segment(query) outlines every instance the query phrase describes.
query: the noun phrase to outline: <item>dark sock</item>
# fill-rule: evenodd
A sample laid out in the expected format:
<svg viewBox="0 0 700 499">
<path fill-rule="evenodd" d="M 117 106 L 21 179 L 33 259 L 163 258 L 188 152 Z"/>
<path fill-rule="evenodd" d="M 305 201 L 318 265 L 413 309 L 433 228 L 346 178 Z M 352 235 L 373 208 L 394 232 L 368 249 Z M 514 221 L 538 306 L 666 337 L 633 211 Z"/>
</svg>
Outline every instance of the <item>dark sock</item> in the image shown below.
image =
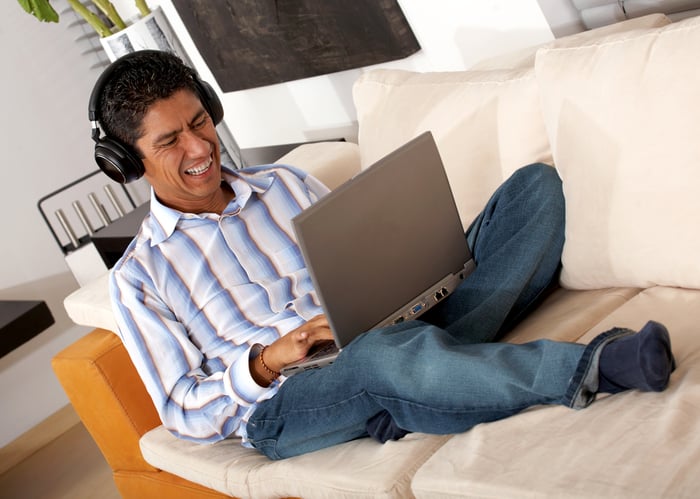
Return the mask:
<svg viewBox="0 0 700 499">
<path fill-rule="evenodd" d="M 386 410 L 383 410 L 368 420 L 366 426 L 367 431 L 371 437 L 381 443 L 385 443 L 389 440 L 398 440 L 410 432 L 399 427 L 395 422 L 391 416 Z"/>
<path fill-rule="evenodd" d="M 600 357 L 599 370 L 599 392 L 615 393 L 630 389 L 638 389 L 642 391 L 663 391 L 668 385 L 670 374 L 675 368 L 675 361 L 672 353 L 670 339 L 667 329 L 661 324 L 650 320 L 638 333 L 621 337 L 611 342 L 602 349 Z"/>
</svg>

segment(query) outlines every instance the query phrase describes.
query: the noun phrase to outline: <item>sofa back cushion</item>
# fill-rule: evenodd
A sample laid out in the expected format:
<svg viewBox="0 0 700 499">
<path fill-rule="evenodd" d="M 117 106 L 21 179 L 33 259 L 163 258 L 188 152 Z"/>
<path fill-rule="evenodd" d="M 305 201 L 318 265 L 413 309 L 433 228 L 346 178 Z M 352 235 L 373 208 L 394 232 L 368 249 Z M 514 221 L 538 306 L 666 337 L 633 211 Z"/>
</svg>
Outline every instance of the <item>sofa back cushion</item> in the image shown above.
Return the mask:
<svg viewBox="0 0 700 499">
<path fill-rule="evenodd" d="M 418 73 L 399 70 L 375 70 L 363 74 L 355 84 L 353 91 L 358 116 L 361 165 L 366 167 L 424 131 L 432 131 L 441 154 L 457 203 L 463 225 L 467 226 L 481 209 L 497 186 L 518 167 L 534 162 L 551 162 L 551 155 L 539 107 L 539 99 L 533 68 L 510 70 Z"/>
<path fill-rule="evenodd" d="M 483 207 L 494 190 L 518 168 L 534 162 L 552 163 L 552 156 L 540 108 L 538 87 L 534 72 L 534 54 L 538 47 L 484 61 L 469 71 L 420 73 L 398 70 L 374 70 L 363 74 L 356 83 L 353 90 L 359 125 L 360 156 L 363 169 L 427 129 L 432 131 L 438 145 L 457 203 L 463 225 L 467 226 Z M 563 47 L 578 46 L 614 33 L 666 25 L 670 22 L 666 16 L 656 14 L 554 40 L 542 47 Z"/>
<path fill-rule="evenodd" d="M 537 54 L 536 67 L 543 112 L 556 166 L 563 181 L 566 200 L 566 241 L 563 253 L 562 285 L 572 288 L 583 289 L 620 286 L 647 287 L 656 284 L 700 289 L 700 231 L 696 220 L 700 209 L 700 77 L 698 69 L 698 48 L 700 44 L 700 17 L 656 29 L 640 30 L 605 38 L 579 47 L 542 49 Z"/>
</svg>

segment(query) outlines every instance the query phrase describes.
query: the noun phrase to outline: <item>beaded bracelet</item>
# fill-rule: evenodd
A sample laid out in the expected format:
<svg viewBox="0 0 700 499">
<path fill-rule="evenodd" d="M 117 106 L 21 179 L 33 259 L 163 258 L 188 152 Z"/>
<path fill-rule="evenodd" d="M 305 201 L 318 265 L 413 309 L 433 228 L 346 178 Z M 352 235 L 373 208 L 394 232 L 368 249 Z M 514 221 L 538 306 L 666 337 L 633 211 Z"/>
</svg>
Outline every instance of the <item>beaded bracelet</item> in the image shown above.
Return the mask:
<svg viewBox="0 0 700 499">
<path fill-rule="evenodd" d="M 264 346 L 261 351 L 258 357 L 263 368 L 266 372 L 272 376 L 273 376 L 272 380 L 273 380 L 277 378 L 282 374 L 279 372 L 275 371 L 268 367 L 263 358 L 263 355 L 267 346 Z"/>
</svg>

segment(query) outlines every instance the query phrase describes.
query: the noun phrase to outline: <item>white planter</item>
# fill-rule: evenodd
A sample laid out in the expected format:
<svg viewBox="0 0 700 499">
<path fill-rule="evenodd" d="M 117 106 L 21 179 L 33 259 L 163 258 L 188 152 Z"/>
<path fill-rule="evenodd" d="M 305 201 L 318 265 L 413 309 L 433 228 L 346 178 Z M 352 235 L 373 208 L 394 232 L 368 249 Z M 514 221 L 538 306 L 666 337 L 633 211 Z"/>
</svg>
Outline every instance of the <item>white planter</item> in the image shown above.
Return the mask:
<svg viewBox="0 0 700 499">
<path fill-rule="evenodd" d="M 173 52 L 179 56 L 185 63 L 191 64 L 178 38 L 160 7 L 156 7 L 149 15 L 139 19 L 124 29 L 110 36 L 100 39 L 102 45 L 109 58 L 112 62 L 122 56 L 135 51 L 146 49 L 154 49 Z"/>
</svg>

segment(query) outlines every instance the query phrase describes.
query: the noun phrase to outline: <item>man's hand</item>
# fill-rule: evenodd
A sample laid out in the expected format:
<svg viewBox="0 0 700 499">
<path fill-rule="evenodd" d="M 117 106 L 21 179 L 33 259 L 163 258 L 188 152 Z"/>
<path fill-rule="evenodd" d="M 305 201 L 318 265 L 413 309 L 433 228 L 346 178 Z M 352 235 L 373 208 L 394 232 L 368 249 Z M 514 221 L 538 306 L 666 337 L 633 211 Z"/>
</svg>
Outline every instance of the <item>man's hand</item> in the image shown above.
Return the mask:
<svg viewBox="0 0 700 499">
<path fill-rule="evenodd" d="M 329 324 L 325 315 L 318 315 L 303 325 L 277 340 L 265 349 L 264 360 L 267 366 L 271 369 L 278 372 L 285 366 L 291 363 L 299 360 L 306 356 L 309 350 L 316 342 L 324 340 L 333 339 L 333 336 Z"/>
</svg>

